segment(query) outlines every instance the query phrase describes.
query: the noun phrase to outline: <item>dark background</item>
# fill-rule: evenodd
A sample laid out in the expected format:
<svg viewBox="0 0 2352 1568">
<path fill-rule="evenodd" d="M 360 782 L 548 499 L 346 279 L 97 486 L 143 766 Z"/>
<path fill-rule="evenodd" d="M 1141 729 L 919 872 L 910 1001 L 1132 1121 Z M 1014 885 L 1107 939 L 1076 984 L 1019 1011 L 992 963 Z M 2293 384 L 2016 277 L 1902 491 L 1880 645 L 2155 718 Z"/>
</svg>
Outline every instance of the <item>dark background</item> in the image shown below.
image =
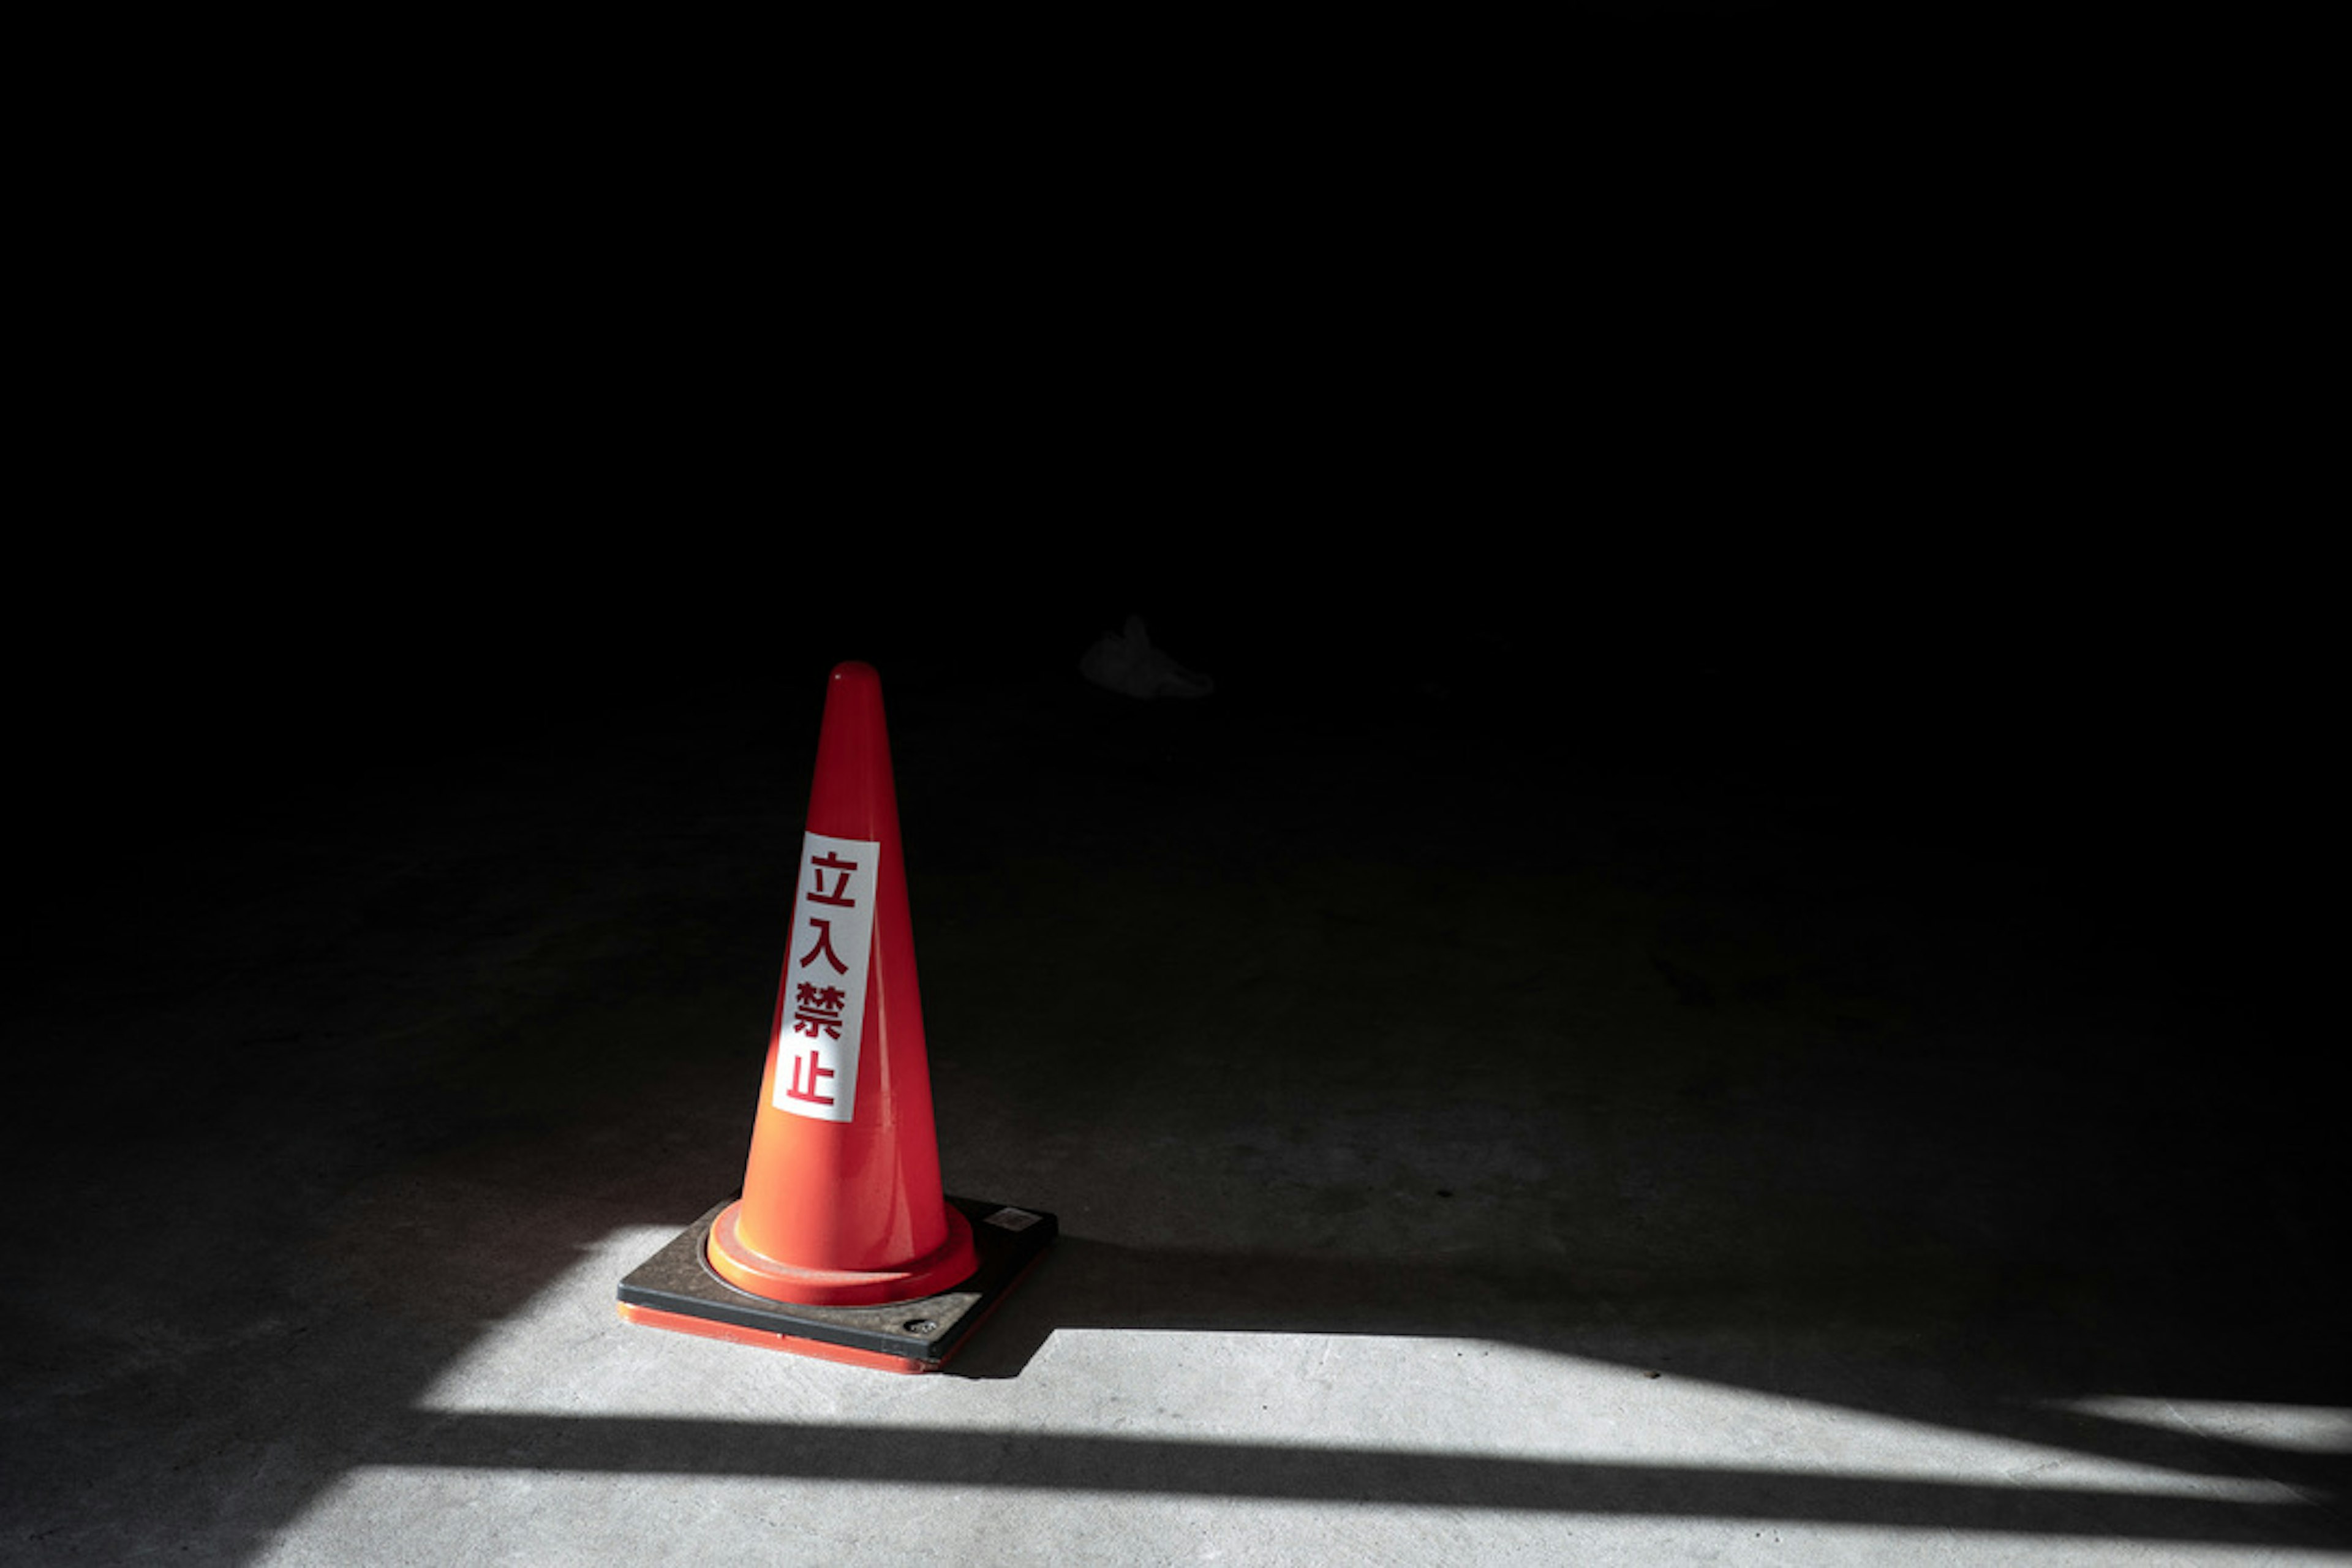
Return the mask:
<svg viewBox="0 0 2352 1568">
<path fill-rule="evenodd" d="M 10 661 L 28 800 L 18 867 L 34 904 L 66 911 L 163 843 L 295 813 L 331 823 L 349 787 L 404 765 L 692 707 L 761 723 L 845 656 L 942 700 L 1055 670 L 1131 612 L 1233 702 L 1393 740 L 1402 764 L 1442 770 L 1465 726 L 1538 768 L 1576 758 L 1580 784 L 1717 803 L 1762 817 L 2009 855 L 2057 869 L 2144 942 L 2193 945 L 2210 973 L 2306 973 L 2312 939 L 2289 908 L 2319 856 L 2324 605 L 2305 518 L 2314 419 L 2271 359 L 2296 339 L 2297 203 L 2274 201 L 2235 104 L 2180 89 L 2182 61 L 2232 80 L 2224 40 L 1990 13 L 1732 5 L 1584 7 L 1544 37 L 1060 37 L 1004 79 L 953 72 L 959 40 L 894 53 L 819 38 L 667 40 L 627 60 L 532 37 L 326 39 L 257 92 L 183 86 L 187 110 L 114 131 L 108 179 L 75 181 L 51 242 L 62 279 L 33 442 L 60 479 L 17 536 Z"/>
</svg>

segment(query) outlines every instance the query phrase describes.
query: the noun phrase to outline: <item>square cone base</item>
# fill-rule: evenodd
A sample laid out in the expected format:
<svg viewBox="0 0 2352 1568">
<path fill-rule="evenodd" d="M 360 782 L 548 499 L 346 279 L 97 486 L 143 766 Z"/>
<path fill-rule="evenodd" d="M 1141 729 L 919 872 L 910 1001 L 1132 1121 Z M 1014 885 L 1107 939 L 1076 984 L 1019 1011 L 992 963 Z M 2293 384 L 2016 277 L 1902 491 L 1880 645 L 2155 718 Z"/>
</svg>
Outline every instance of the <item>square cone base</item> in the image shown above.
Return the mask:
<svg viewBox="0 0 2352 1568">
<path fill-rule="evenodd" d="M 911 1300 L 871 1306 L 833 1307 L 779 1302 L 743 1291 L 720 1278 L 706 1260 L 709 1228 L 734 1198 L 724 1200 L 623 1279 L 619 1288 L 619 1316 L 631 1322 L 881 1370 L 911 1373 L 933 1372 L 942 1367 L 1049 1247 L 1059 1231 L 1054 1215 L 948 1195 L 947 1200 L 970 1220 L 979 1263 L 973 1274 L 950 1290 Z"/>
</svg>

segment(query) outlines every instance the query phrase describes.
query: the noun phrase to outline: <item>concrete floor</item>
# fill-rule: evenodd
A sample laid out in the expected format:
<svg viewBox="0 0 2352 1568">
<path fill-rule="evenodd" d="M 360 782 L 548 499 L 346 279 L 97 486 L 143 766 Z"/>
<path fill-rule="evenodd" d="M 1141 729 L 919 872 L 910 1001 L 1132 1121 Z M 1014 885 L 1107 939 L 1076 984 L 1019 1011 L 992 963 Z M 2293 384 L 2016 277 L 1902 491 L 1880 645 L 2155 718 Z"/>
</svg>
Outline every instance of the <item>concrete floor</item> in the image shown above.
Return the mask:
<svg viewBox="0 0 2352 1568">
<path fill-rule="evenodd" d="M 1187 653 L 1223 682 L 1202 703 L 1136 703 L 1080 682 L 1075 656 L 997 661 L 845 645 L 740 690 L 499 719 L 231 767 L 219 750 L 168 747 L 143 773 L 169 820 L 118 841 L 58 832 L 40 897 L 65 942 L 34 949 L 13 1001 L 1 1558 L 26 1565 L 768 1563 L 2269 1563 L 2352 1561 L 2352 1421 L 2332 1222 L 2344 1167 L 2305 1066 L 2235 963 L 2223 870 L 2131 879 L 2139 820 L 2051 824 L 2021 800 L 2081 802 L 1979 753 L 1957 721 L 1853 737 L 1849 709 L 1752 702 L 1767 675 L 1712 659 L 1571 686 L 1529 639 L 1472 641 L 1460 659 L 1368 666 L 1213 637 Z M 623 1326 L 616 1281 L 740 1179 L 827 661 L 873 657 L 888 692 L 948 1186 L 1059 1215 L 1062 1243 L 947 1375 L 905 1379 Z"/>
</svg>

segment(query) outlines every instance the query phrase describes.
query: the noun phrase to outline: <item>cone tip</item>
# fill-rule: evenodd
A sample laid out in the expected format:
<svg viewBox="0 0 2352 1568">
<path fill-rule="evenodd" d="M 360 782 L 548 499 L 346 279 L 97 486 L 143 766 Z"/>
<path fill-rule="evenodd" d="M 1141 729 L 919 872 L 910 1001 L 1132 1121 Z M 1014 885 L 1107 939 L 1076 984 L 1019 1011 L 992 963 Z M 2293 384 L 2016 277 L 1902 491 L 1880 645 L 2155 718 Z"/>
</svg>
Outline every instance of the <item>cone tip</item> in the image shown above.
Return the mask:
<svg viewBox="0 0 2352 1568">
<path fill-rule="evenodd" d="M 851 660 L 837 664 L 830 673 L 830 685 L 840 687 L 878 688 L 879 680 L 878 673 L 872 666 L 862 661 Z"/>
</svg>

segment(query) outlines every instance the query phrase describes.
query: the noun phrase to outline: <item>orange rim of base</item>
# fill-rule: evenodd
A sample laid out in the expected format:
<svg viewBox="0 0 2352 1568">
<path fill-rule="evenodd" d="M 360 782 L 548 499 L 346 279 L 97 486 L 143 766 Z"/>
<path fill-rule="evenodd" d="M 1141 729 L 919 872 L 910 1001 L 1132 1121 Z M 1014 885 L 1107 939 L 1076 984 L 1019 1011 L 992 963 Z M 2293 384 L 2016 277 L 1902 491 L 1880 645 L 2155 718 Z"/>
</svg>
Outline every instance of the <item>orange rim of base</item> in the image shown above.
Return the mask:
<svg viewBox="0 0 2352 1568">
<path fill-rule="evenodd" d="M 711 1269 L 735 1288 L 768 1300 L 801 1305 L 864 1306 L 917 1300 L 949 1289 L 971 1276 L 979 1266 L 969 1220 L 950 1205 L 946 1206 L 949 1235 L 940 1247 L 898 1269 L 880 1271 L 823 1270 L 799 1268 L 765 1256 L 747 1244 L 740 1234 L 740 1199 L 728 1206 L 711 1225 L 705 1252 Z"/>
<path fill-rule="evenodd" d="M 844 1364 L 905 1374 L 920 1374 L 937 1370 L 939 1364 L 866 1351 L 780 1332 L 741 1326 L 626 1303 L 619 1303 L 616 1308 L 622 1321 L 635 1325 L 664 1329 L 729 1342 L 774 1350 Z"/>
</svg>

